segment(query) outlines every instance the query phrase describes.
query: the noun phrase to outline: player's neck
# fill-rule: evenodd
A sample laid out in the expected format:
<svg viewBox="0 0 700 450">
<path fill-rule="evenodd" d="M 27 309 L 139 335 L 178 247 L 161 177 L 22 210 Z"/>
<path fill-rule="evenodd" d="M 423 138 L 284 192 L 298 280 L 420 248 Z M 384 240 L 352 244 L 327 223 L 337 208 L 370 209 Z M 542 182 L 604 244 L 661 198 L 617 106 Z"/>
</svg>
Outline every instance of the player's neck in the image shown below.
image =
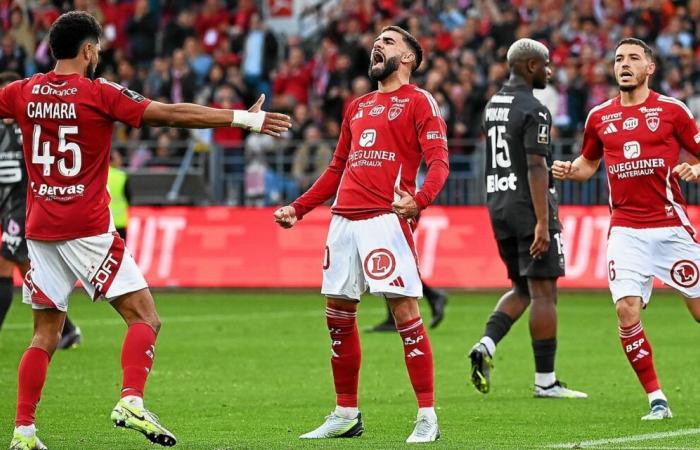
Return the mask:
<svg viewBox="0 0 700 450">
<path fill-rule="evenodd" d="M 56 64 L 54 69 L 54 73 L 61 75 L 66 75 L 75 74 L 84 75 L 85 71 L 76 61 L 72 60 L 58 60 Z"/>
<path fill-rule="evenodd" d="M 516 73 L 511 73 L 509 78 L 508 81 L 508 85 L 513 86 L 523 86 L 527 87 L 532 90 L 533 89 L 532 82 L 528 82 L 528 80 L 521 75 L 520 75 Z"/>
<path fill-rule="evenodd" d="M 400 88 L 404 85 L 409 83 L 409 76 L 403 76 L 397 71 L 386 79 L 382 81 L 378 82 L 378 91 L 381 93 L 390 93 L 395 91 Z"/>
<path fill-rule="evenodd" d="M 621 91 L 621 95 L 620 104 L 623 106 L 633 106 L 638 105 L 644 103 L 650 94 L 650 90 L 648 86 L 644 85 L 637 88 L 631 91 Z"/>
</svg>

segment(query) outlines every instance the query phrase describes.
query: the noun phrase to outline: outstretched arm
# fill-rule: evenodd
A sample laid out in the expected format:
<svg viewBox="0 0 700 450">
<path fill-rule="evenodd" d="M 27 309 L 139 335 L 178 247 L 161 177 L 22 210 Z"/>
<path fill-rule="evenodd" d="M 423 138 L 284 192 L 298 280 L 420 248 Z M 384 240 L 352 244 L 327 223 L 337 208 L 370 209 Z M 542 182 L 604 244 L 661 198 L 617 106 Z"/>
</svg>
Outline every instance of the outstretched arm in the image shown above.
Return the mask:
<svg viewBox="0 0 700 450">
<path fill-rule="evenodd" d="M 590 160 L 581 155 L 573 161 L 554 161 L 552 167 L 552 173 L 555 179 L 560 180 L 570 180 L 582 182 L 591 178 L 596 172 L 600 163 L 600 159 L 594 160 Z"/>
<path fill-rule="evenodd" d="M 248 111 L 242 110 L 218 109 L 195 104 L 187 103 L 168 104 L 152 101 L 146 108 L 143 115 L 143 124 L 154 126 L 160 126 L 186 128 L 207 128 L 236 127 L 277 137 L 292 126 L 289 116 L 278 113 L 261 111 L 261 107 L 264 100 L 264 94 L 258 100 Z"/>
</svg>

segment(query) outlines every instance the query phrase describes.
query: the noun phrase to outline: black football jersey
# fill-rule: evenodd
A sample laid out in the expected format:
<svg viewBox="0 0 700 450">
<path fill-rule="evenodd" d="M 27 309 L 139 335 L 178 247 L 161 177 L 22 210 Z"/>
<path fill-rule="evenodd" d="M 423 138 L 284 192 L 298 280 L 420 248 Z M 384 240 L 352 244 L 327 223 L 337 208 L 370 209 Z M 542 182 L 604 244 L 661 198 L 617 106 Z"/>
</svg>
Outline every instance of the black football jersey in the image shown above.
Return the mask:
<svg viewBox="0 0 700 450">
<path fill-rule="evenodd" d="M 485 176 L 487 203 L 497 240 L 515 236 L 528 236 L 533 234 L 536 220 L 528 182 L 527 154 L 546 156 L 548 168 L 552 161 L 550 137 L 551 115 L 547 108 L 534 97 L 532 90 L 522 83 L 507 84 L 489 100 L 484 111 L 483 128 L 486 137 Z M 560 231 L 556 191 L 553 178 L 550 171 L 549 178 L 549 226 L 551 231 Z"/>
<path fill-rule="evenodd" d="M 2 124 L 0 127 L 0 204 L 6 210 L 9 202 L 14 205 L 11 209 L 16 209 L 21 205 L 23 208 L 26 202 L 27 177 L 22 148 L 22 136 L 19 127 L 13 124 Z"/>
</svg>

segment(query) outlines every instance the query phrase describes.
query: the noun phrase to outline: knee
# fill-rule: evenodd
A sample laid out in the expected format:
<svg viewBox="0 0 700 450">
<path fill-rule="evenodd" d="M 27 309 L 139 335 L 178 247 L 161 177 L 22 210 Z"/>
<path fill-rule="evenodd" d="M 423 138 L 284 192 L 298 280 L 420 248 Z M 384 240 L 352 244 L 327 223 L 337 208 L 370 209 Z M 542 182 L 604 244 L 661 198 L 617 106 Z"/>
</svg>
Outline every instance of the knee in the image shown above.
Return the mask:
<svg viewBox="0 0 700 450">
<path fill-rule="evenodd" d="M 625 297 L 625 298 L 618 300 L 616 304 L 616 310 L 620 326 L 627 327 L 636 324 L 640 319 L 641 300 L 637 297 Z"/>
</svg>

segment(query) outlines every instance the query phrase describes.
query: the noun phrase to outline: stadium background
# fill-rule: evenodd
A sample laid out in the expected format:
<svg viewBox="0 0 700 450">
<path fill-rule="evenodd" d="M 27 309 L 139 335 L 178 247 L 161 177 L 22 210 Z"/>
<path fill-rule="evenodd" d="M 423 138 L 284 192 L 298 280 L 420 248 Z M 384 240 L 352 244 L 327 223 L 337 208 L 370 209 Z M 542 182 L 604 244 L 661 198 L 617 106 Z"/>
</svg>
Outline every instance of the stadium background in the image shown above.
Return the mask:
<svg viewBox="0 0 700 450">
<path fill-rule="evenodd" d="M 190 101 L 235 109 L 251 104 L 261 91 L 267 94 L 266 108 L 291 113 L 294 129 L 279 141 L 233 129 L 191 132 L 169 129 L 117 129 L 112 147 L 122 153 L 131 179 L 132 205 L 128 244 L 152 285 L 163 287 L 313 287 L 313 291 L 168 289 L 155 292 L 163 327 L 159 337 L 157 360 L 148 385 L 147 403 L 179 437 L 178 449 L 397 448 L 411 429 L 415 407 L 395 335 L 363 335 L 362 406 L 368 432 L 352 442 L 300 444 L 296 436 L 312 428 L 332 405 L 332 382 L 329 375 L 327 335 L 318 288 L 328 209 L 313 212 L 292 231 L 277 229 L 271 211 L 309 186 L 331 158 L 345 104 L 373 88 L 366 75 L 371 42 L 382 25 L 398 22 L 418 37 L 428 53 L 414 81 L 436 96 L 448 125 L 452 174 L 438 201 L 424 216 L 417 238 L 422 270 L 432 285 L 459 288 L 503 287 L 506 282 L 483 207 L 483 155 L 479 124 L 483 106 L 508 75 L 503 59 L 508 45 L 519 37 L 533 37 L 549 45 L 554 73 L 551 85 L 537 94 L 552 112 L 555 155 L 567 158 L 577 153 L 586 111 L 616 93 L 610 64 L 615 41 L 634 35 L 652 44 L 658 53 L 654 90 L 682 99 L 700 119 L 700 0 L 680 1 L 647 0 L 515 1 L 354 0 L 104 1 L 0 0 L 0 70 L 15 70 L 25 75 L 53 67 L 46 43 L 47 29 L 61 12 L 74 9 L 88 10 L 101 20 L 105 31 L 100 75 L 161 101 Z M 499 294 L 451 291 L 445 323 L 431 333 L 436 361 L 437 400 L 444 448 L 519 449 L 559 445 L 563 448 L 700 448 L 696 417 L 700 391 L 693 374 L 700 358 L 696 345 L 700 331 L 672 294 L 657 293 L 644 319 L 648 337 L 654 342 L 658 370 L 676 417 L 667 423 L 643 424 L 637 419 L 646 412 L 644 397 L 619 348 L 614 314 L 606 290 L 573 293 L 563 289 L 558 309 L 560 328 L 557 374 L 591 396 L 584 402 L 539 402 L 531 400 L 532 370 L 527 321 L 520 321 L 499 348 L 493 391 L 485 397 L 468 386 L 466 352 L 478 335 Z M 118 348 L 124 325 L 105 304 L 93 305 L 77 290 L 71 301 L 71 316 L 83 330 L 84 343 L 79 349 L 54 355 L 49 381 L 39 407 L 39 430 L 44 441 L 53 449 L 151 449 L 140 436 L 111 430 L 107 418 L 120 384 Z M 608 221 L 606 181 L 601 170 L 590 183 L 560 185 L 569 277 L 562 286 L 605 288 L 604 246 Z M 16 303 L 0 333 L 0 423 L 8 441 L 14 413 L 17 362 L 31 335 L 31 312 Z M 360 326 L 364 329 L 385 317 L 382 303 L 368 298 L 361 306 Z M 698 204 L 697 186 L 683 185 L 690 205 Z M 700 223 L 700 209 L 691 208 L 695 223 Z"/>
</svg>

